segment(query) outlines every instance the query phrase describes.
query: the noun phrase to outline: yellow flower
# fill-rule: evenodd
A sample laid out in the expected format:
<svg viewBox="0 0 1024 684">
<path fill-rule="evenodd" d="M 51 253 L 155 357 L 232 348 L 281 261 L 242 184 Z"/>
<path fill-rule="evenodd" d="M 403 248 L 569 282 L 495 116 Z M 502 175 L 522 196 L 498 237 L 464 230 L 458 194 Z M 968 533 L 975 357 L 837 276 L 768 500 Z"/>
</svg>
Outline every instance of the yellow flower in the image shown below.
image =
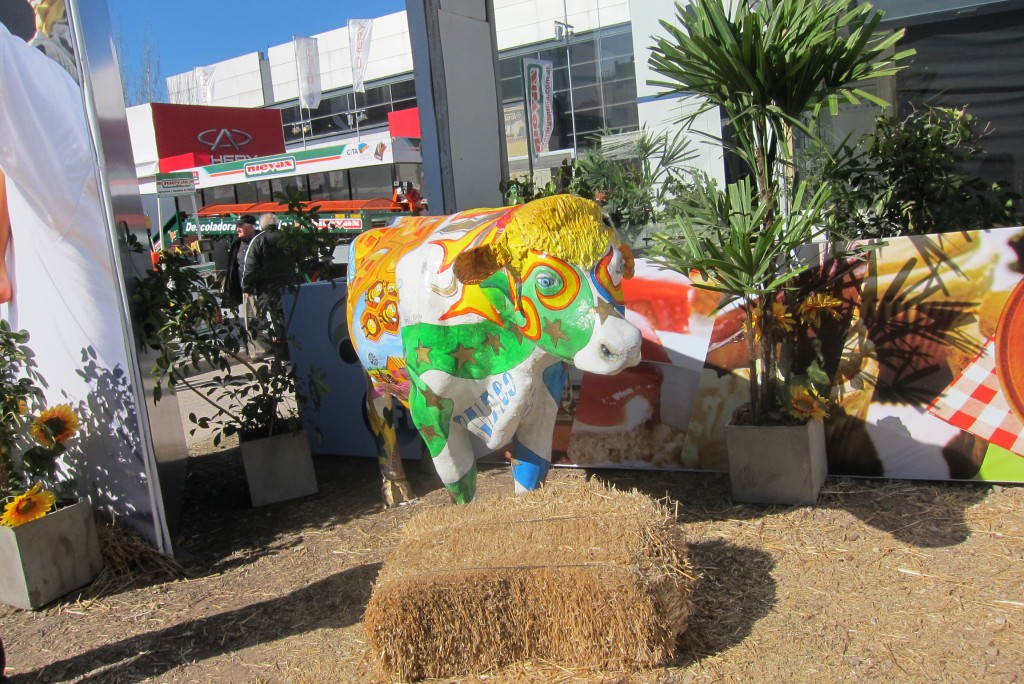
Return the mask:
<svg viewBox="0 0 1024 684">
<path fill-rule="evenodd" d="M 795 327 L 795 320 L 792 314 L 783 302 L 776 301 L 772 303 L 772 316 L 775 327 L 782 332 L 787 333 L 791 333 Z"/>
<path fill-rule="evenodd" d="M 62 445 L 77 432 L 79 425 L 79 420 L 69 404 L 60 404 L 44 411 L 32 422 L 31 429 L 32 436 L 35 441 L 45 447 L 50 448 L 58 444 Z"/>
<path fill-rule="evenodd" d="M 841 317 L 840 309 L 843 304 L 842 300 L 823 293 L 814 293 L 804 299 L 799 308 L 799 315 L 804 323 L 816 327 L 821 324 L 821 314 L 826 314 L 838 321 Z"/>
<path fill-rule="evenodd" d="M 19 415 L 25 415 L 28 410 L 27 403 L 22 399 L 18 399 L 18 405 L 17 409 Z"/>
<path fill-rule="evenodd" d="M 41 491 L 42 483 L 38 481 L 32 488 L 18 496 L 4 507 L 4 512 L 0 519 L 0 525 L 15 527 L 42 517 L 51 510 L 55 502 L 55 497 L 53 493 L 45 490 Z"/>
<path fill-rule="evenodd" d="M 820 421 L 825 419 L 828 415 L 821 398 L 804 386 L 795 385 L 790 387 L 791 399 L 791 405 L 789 409 L 790 415 L 798 419 L 804 420 L 811 419 Z"/>
</svg>

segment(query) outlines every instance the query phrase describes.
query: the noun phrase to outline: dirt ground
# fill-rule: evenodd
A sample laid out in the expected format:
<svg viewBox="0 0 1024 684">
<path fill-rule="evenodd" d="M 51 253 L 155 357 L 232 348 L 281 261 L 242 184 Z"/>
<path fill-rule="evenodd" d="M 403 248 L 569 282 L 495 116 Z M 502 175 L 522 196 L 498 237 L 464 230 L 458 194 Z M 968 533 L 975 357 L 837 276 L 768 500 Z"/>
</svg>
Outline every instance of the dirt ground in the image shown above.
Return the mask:
<svg viewBox="0 0 1024 684">
<path fill-rule="evenodd" d="M 675 502 L 694 565 L 701 575 L 695 590 L 695 615 L 680 642 L 678 657 L 666 668 L 635 672 L 601 672 L 538 661 L 442 681 L 463 683 L 576 682 L 630 683 L 895 681 L 904 682 L 1016 682 L 1024 673 L 1024 488 L 830 479 L 817 506 L 796 508 L 737 505 L 730 501 L 727 475 L 556 469 L 549 479 L 550 486 L 565 486 L 589 476 Z M 318 458 L 316 465 L 321 492 L 304 500 L 251 509 L 237 448 L 214 448 L 209 442 L 193 444 L 177 558 L 180 571 L 142 551 L 133 557 L 124 533 L 103 532 L 108 546 L 122 552 L 95 584 L 39 611 L 29 613 L 0 605 L 0 631 L 8 651 L 8 676 L 16 682 L 380 682 L 364 640 L 362 617 L 376 576 L 405 521 L 419 509 L 450 505 L 435 476 L 411 463 L 410 476 L 421 499 L 410 507 L 381 511 L 376 464 L 370 459 Z M 494 465 L 481 470 L 480 497 L 511 496 L 512 484 L 508 469 Z"/>
</svg>

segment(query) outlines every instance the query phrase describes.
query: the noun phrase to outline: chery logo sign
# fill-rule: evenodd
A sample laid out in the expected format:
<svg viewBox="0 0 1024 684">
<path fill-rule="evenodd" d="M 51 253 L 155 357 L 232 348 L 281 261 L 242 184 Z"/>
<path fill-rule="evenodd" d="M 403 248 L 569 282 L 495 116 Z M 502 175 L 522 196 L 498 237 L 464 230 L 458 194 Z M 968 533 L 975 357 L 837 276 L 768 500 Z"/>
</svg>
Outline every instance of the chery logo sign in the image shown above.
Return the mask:
<svg viewBox="0 0 1024 684">
<path fill-rule="evenodd" d="M 198 134 L 197 138 L 199 142 L 209 147 L 210 151 L 213 152 L 221 148 L 232 148 L 237 151 L 252 141 L 252 135 L 245 131 L 237 129 L 231 129 L 223 128 L 221 129 L 212 129 L 206 130 Z"/>
</svg>

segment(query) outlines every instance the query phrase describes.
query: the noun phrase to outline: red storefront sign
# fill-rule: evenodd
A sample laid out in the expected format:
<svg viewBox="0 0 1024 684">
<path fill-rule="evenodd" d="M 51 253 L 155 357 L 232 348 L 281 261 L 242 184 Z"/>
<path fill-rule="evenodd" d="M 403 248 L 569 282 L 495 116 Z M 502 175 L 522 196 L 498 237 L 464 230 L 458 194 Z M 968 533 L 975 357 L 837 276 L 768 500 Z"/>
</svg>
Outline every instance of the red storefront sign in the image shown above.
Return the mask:
<svg viewBox="0 0 1024 684">
<path fill-rule="evenodd" d="M 232 107 L 219 107 L 152 103 L 151 107 L 155 137 L 161 172 L 165 173 L 180 169 L 236 161 L 283 153 L 285 146 L 280 110 L 271 109 L 256 109 Z"/>
</svg>

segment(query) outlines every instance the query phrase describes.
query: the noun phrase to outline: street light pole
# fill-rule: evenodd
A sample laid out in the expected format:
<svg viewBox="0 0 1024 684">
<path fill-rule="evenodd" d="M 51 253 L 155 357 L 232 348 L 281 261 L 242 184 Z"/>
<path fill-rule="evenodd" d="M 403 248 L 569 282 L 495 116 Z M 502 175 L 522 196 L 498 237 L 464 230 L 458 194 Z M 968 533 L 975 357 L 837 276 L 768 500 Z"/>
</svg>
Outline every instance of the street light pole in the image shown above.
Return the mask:
<svg viewBox="0 0 1024 684">
<path fill-rule="evenodd" d="M 577 142 L 574 101 L 571 70 L 570 41 L 574 33 L 574 26 L 567 22 L 567 13 L 565 0 L 563 0 L 563 15 L 564 21 L 555 21 L 555 36 L 556 40 L 564 40 L 565 45 L 570 111 L 570 121 L 571 125 L 573 154 L 574 158 L 577 156 Z"/>
</svg>

